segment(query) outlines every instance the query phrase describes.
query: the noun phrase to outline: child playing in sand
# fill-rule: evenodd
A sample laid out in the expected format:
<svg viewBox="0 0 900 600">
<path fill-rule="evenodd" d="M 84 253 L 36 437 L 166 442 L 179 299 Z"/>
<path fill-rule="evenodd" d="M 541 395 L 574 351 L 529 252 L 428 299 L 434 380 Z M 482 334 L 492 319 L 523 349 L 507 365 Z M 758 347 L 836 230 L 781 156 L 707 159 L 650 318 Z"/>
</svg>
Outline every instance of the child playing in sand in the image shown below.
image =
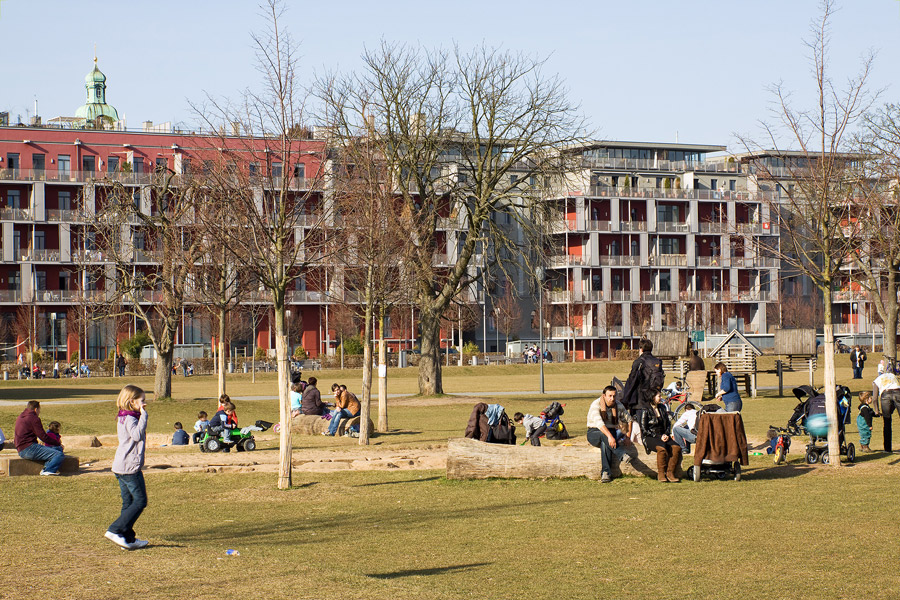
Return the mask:
<svg viewBox="0 0 900 600">
<path fill-rule="evenodd" d="M 866 391 L 862 391 L 859 397 L 859 414 L 856 421 L 860 436 L 860 446 L 862 451 L 867 452 L 871 451 L 869 445 L 871 439 L 872 429 L 872 419 L 877 416 L 871 407 L 872 397 L 872 392 Z"/>
<path fill-rule="evenodd" d="M 188 433 L 184 431 L 183 426 L 181 422 L 175 422 L 174 425 L 175 432 L 174 432 L 172 440 L 172 445 L 187 445 L 189 441 Z"/>
<path fill-rule="evenodd" d="M 60 432 L 61 424 L 56 421 L 51 421 L 48 425 L 46 433 L 48 437 L 54 443 L 44 443 L 48 448 L 62 452 L 64 448 L 61 442 L 61 437 Z"/>
<path fill-rule="evenodd" d="M 539 438 L 546 432 L 547 426 L 545 419 L 528 414 L 524 414 L 520 412 L 515 412 L 513 421 L 526 429 L 526 439 L 530 442 L 532 446 L 541 446 Z"/>
</svg>

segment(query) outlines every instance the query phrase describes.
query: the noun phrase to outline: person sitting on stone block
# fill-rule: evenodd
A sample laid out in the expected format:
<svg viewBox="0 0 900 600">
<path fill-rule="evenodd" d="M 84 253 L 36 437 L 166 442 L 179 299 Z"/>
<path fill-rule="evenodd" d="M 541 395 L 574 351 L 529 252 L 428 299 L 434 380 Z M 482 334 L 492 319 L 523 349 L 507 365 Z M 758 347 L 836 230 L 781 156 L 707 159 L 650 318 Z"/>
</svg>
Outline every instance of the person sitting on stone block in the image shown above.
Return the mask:
<svg viewBox="0 0 900 600">
<path fill-rule="evenodd" d="M 25 459 L 45 463 L 40 475 L 59 476 L 59 469 L 66 457 L 62 451 L 52 449 L 38 443 L 38 439 L 45 444 L 52 444 L 53 440 L 46 434 L 39 416 L 40 412 L 40 402 L 32 400 L 28 402 L 25 409 L 16 419 L 14 439 L 16 449 L 20 457 Z"/>
</svg>

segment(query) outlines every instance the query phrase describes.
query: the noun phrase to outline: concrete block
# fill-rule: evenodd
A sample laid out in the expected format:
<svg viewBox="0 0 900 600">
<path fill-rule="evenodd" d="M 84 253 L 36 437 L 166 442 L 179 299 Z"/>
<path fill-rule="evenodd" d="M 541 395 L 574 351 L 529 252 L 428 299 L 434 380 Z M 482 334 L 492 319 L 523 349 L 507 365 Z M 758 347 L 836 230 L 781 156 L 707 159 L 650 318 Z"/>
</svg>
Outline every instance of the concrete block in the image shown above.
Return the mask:
<svg viewBox="0 0 900 600">
<path fill-rule="evenodd" d="M 44 463 L 21 458 L 17 456 L 0 456 L 0 472 L 8 476 L 39 475 L 43 468 Z M 66 456 L 59 470 L 60 474 L 74 474 L 79 472 L 79 458 L 72 456 Z"/>
</svg>

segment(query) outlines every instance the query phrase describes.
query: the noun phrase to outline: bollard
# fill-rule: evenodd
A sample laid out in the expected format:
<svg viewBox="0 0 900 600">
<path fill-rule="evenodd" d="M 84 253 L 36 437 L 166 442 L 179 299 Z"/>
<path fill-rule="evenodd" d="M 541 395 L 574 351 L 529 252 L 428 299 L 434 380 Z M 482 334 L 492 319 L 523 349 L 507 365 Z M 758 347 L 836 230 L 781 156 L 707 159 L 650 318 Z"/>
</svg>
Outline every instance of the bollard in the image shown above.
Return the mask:
<svg viewBox="0 0 900 600">
<path fill-rule="evenodd" d="M 809 362 L 809 385 L 814 388 L 814 377 L 813 360 L 815 359 L 810 359 Z"/>
</svg>

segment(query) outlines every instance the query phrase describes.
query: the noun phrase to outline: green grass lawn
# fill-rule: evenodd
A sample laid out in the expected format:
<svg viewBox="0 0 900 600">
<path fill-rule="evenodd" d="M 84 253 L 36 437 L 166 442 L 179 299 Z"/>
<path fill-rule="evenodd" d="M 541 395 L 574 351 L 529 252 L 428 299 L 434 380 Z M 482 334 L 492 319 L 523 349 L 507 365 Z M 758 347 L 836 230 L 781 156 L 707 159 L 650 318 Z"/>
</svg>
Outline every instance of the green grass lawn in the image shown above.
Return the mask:
<svg viewBox="0 0 900 600">
<path fill-rule="evenodd" d="M 206 595 L 255 598 L 316 598 L 417 599 L 554 597 L 561 598 L 896 598 L 900 577 L 892 558 L 900 531 L 896 518 L 880 519 L 878 505 L 894 506 L 900 457 L 880 453 L 861 455 L 858 464 L 841 470 L 803 465 L 801 439 L 797 439 L 788 465 L 775 467 L 768 456 L 753 456 L 742 481 L 662 484 L 647 478 L 624 478 L 607 485 L 585 480 L 526 481 L 522 480 L 448 481 L 442 471 L 294 472 L 294 489 L 278 492 L 273 473 L 148 473 L 149 506 L 137 527 L 154 545 L 128 554 L 101 537 L 121 506 L 112 474 L 54 478 L 21 477 L 0 480 L 0 598 L 164 598 Z M 99 399 L 100 403 L 44 406 L 41 417 L 62 421 L 65 435 L 114 433 L 114 398 L 122 381 L 99 379 L 2 383 L 0 400 Z M 508 411 L 537 412 L 553 398 L 567 403 L 565 419 L 571 434 L 583 440 L 586 412 L 593 395 L 535 395 L 537 369 L 530 366 L 449 368 L 445 372 L 445 389 L 454 392 L 522 391 L 521 396 L 497 396 Z M 390 433 L 373 437 L 373 444 L 402 448 L 439 447 L 462 432 L 472 406 L 437 397 L 390 407 Z M 198 409 L 214 410 L 215 381 L 212 377 L 175 378 L 173 401 L 151 402 L 151 432 L 169 433 L 175 419 L 190 427 Z M 548 390 L 600 389 L 613 374 L 625 377 L 628 363 L 604 362 L 548 365 Z M 743 414 L 748 437 L 763 438 L 767 424 L 784 424 L 796 402 L 765 389 L 759 399 L 746 399 Z M 232 396 L 274 396 L 274 375 L 260 376 L 254 385 L 243 375 L 228 379 Z M 295 458 L 306 449 L 330 448 L 353 455 L 358 448 L 344 439 L 294 436 Z M 242 422 L 278 418 L 274 400 L 247 400 L 237 403 Z M 391 393 L 416 391 L 414 369 L 391 371 Z M 316 373 L 326 390 L 333 379 L 358 390 L 359 371 Z M 0 425 L 9 435 L 20 406 L 0 406 Z M 113 448 L 74 451 L 83 461 L 110 457 Z M 858 391 L 869 383 L 849 380 L 849 367 L 840 367 L 837 378 Z M 848 440 L 858 442 L 855 424 L 848 428 Z M 760 386 L 774 385 L 774 376 L 764 374 Z M 872 447 L 881 448 L 878 420 Z M 240 557 L 225 556 L 228 548 L 240 550 Z M 150 379 L 135 382 L 151 388 Z"/>
</svg>

